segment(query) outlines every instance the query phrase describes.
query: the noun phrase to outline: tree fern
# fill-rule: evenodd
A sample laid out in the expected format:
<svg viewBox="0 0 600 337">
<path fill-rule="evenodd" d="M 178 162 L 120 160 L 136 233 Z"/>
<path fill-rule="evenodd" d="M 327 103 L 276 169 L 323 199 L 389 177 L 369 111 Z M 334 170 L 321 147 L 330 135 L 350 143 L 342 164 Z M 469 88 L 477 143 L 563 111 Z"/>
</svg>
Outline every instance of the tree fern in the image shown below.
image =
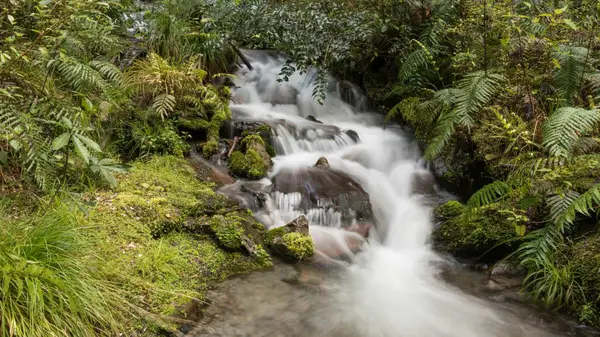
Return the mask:
<svg viewBox="0 0 600 337">
<path fill-rule="evenodd" d="M 107 85 L 100 73 L 88 65 L 69 57 L 64 57 L 58 61 L 57 69 L 61 77 L 71 86 L 78 91 L 82 91 L 86 89 L 99 90 L 104 89 Z"/>
<path fill-rule="evenodd" d="M 580 108 L 569 107 L 559 109 L 551 115 L 544 123 L 542 127 L 543 135 L 543 144 L 551 156 L 562 157 L 567 157 L 571 155 L 574 147 L 577 143 L 582 135 L 590 133 L 600 121 L 600 110 L 588 110 Z"/>
</svg>

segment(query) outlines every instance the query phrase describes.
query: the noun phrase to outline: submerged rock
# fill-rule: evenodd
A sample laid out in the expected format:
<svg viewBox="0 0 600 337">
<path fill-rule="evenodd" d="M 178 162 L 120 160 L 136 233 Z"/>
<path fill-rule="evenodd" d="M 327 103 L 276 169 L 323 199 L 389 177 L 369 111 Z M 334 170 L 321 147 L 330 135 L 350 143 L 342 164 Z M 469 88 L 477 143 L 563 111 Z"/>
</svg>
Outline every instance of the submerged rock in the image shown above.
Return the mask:
<svg viewBox="0 0 600 337">
<path fill-rule="evenodd" d="M 268 231 L 265 240 L 268 247 L 285 260 L 291 262 L 297 262 L 311 259 L 314 253 L 314 244 L 309 232 L 308 220 L 303 215 L 284 226 L 274 228 Z"/>
</svg>

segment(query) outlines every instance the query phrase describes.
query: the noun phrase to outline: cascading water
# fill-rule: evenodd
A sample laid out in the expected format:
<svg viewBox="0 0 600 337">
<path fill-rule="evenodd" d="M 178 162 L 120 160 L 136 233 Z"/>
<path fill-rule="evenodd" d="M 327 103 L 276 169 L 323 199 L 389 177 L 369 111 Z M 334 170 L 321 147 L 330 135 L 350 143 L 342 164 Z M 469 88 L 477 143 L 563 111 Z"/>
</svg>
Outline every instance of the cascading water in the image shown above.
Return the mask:
<svg viewBox="0 0 600 337">
<path fill-rule="evenodd" d="M 554 336 L 550 332 L 537 329 L 502 309 L 459 290 L 440 279 L 440 266 L 445 260 L 434 253 L 427 242 L 432 226 L 427 197 L 422 193 L 415 193 L 417 178 L 430 176 L 417 146 L 400 130 L 383 128 L 381 117 L 365 112 L 365 99 L 354 86 L 330 78 L 330 91 L 322 106 L 312 99 L 314 73 L 295 74 L 286 82 L 278 82 L 279 73 L 286 59 L 269 52 L 246 51 L 253 70 L 243 67 L 237 74 L 231 106 L 234 120 L 260 121 L 271 125 L 277 151 L 271 176 L 273 181 L 263 179 L 262 186 L 274 186 L 258 217 L 268 226 L 280 226 L 304 213 L 309 220 L 311 233 L 322 256 L 336 255 L 338 250 L 352 257 L 352 263 L 346 264 L 335 288 L 319 306 L 312 310 L 309 320 L 312 331 L 303 335 L 310 336 L 419 337 L 459 337 Z M 368 193 L 372 207 L 371 222 L 375 223 L 367 243 L 357 255 L 350 243 L 364 244 L 360 230 L 354 230 L 366 221 L 355 213 L 345 214 L 341 208 L 328 205 L 325 198 L 310 206 L 302 205 L 315 186 L 304 185 L 303 178 L 291 179 L 314 166 L 321 156 L 326 158 L 332 170 L 341 172 L 361 186 L 348 193 L 360 193 L 360 187 Z M 307 193 L 277 188 L 277 177 L 284 172 L 288 174 L 282 183 L 299 185 Z M 337 188 L 346 183 L 327 186 L 334 201 Z"/>
</svg>

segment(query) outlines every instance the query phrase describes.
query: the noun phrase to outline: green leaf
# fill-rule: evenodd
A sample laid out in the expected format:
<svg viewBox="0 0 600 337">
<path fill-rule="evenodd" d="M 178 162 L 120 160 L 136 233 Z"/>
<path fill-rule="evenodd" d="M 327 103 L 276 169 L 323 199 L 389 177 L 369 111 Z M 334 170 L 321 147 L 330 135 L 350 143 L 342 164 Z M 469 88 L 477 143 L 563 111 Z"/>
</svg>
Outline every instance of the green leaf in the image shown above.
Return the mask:
<svg viewBox="0 0 600 337">
<path fill-rule="evenodd" d="M 574 30 L 577 30 L 578 28 L 577 26 L 572 20 L 568 19 L 564 19 L 563 22 L 569 27 Z"/>
<path fill-rule="evenodd" d="M 96 142 L 89 138 L 80 134 L 78 134 L 74 136 L 84 142 L 87 147 L 97 152 L 102 152 L 102 150 L 101 148 Z"/>
<path fill-rule="evenodd" d="M 554 12 L 557 15 L 559 15 L 565 12 L 566 11 L 568 6 L 566 6 L 564 7 L 559 9 L 555 9 Z"/>
<path fill-rule="evenodd" d="M 62 117 L 61 120 L 63 124 L 67 129 L 71 129 L 73 128 L 73 124 L 71 120 L 65 117 Z"/>
<path fill-rule="evenodd" d="M 117 186 L 117 182 L 113 175 L 107 170 L 100 170 L 100 174 L 104 179 L 111 187 L 115 187 Z"/>
<path fill-rule="evenodd" d="M 77 137 L 73 137 L 74 147 L 75 150 L 78 154 L 84 161 L 87 165 L 90 161 L 90 155 L 88 150 L 81 140 Z"/>
<path fill-rule="evenodd" d="M 19 140 L 14 139 L 9 142 L 9 143 L 13 148 L 13 149 L 17 151 L 21 149 L 22 146 Z"/>
<path fill-rule="evenodd" d="M 515 225 L 515 231 L 518 236 L 524 236 L 526 232 L 526 226 L 524 225 Z"/>
<path fill-rule="evenodd" d="M 9 21 L 11 24 L 12 25 L 14 25 L 14 22 L 15 20 L 13 16 L 9 14 L 8 16 L 7 14 L 7 17 Z"/>
<path fill-rule="evenodd" d="M 55 138 L 52 143 L 52 149 L 56 151 L 61 149 L 67 145 L 70 139 L 70 132 L 64 132 L 64 133 Z"/>
<path fill-rule="evenodd" d="M 86 97 L 83 97 L 81 101 L 81 104 L 84 108 L 86 112 L 91 113 L 94 111 L 94 107 L 92 102 Z"/>
<path fill-rule="evenodd" d="M 8 153 L 6 151 L 0 150 L 0 165 L 6 165 L 8 162 Z"/>
</svg>

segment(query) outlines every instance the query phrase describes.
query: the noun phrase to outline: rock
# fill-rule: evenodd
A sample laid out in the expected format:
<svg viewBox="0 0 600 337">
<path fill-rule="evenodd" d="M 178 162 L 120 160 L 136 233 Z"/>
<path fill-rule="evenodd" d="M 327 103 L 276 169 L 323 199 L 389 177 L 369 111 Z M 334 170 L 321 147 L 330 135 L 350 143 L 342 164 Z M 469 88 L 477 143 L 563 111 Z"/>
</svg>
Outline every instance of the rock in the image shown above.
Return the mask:
<svg viewBox="0 0 600 337">
<path fill-rule="evenodd" d="M 494 262 L 502 258 L 512 251 L 519 243 L 513 240 L 508 243 L 500 244 L 516 237 L 515 225 L 509 221 L 504 213 L 500 212 L 501 206 L 494 204 L 475 209 L 468 217 L 463 215 L 466 207 L 459 202 L 452 200 L 434 209 L 434 216 L 438 226 L 433 233 L 434 246 L 439 250 L 448 252 L 459 257 L 480 259 L 480 262 Z"/>
<path fill-rule="evenodd" d="M 272 167 L 271 157 L 266 148 L 266 145 L 263 139 L 257 134 L 247 135 L 241 142 L 242 151 L 237 150 L 233 152 L 229 160 L 229 170 L 235 175 L 239 177 L 251 179 L 260 179 L 266 176 L 268 171 Z"/>
<path fill-rule="evenodd" d="M 353 130 L 346 130 L 345 132 L 355 143 L 359 143 L 360 142 L 360 138 L 358 134 Z"/>
<path fill-rule="evenodd" d="M 314 253 L 314 246 L 313 241 L 309 233 L 308 221 L 305 216 L 302 215 L 285 226 L 274 228 L 268 231 L 265 239 L 267 246 L 284 260 L 290 262 L 298 262 L 310 259 Z"/>
<path fill-rule="evenodd" d="M 311 209 L 332 209 L 342 214 L 342 225 L 351 225 L 353 221 L 374 223 L 374 219 L 369 195 L 359 184 L 343 172 L 323 166 L 284 170 L 277 173 L 272 179 L 273 183 L 272 194 L 278 192 L 286 194 L 299 193 L 301 197 L 300 203 L 296 207 L 300 210 L 306 212 Z"/>
<path fill-rule="evenodd" d="M 320 157 L 315 164 L 314 167 L 318 167 L 329 168 L 330 166 L 327 159 L 324 157 Z"/>
<path fill-rule="evenodd" d="M 263 225 L 255 221 L 248 212 L 236 211 L 221 215 L 214 215 L 210 221 L 210 229 L 215 235 L 220 244 L 224 247 L 230 250 L 245 250 L 251 255 L 258 259 L 263 265 L 270 265 L 270 258 L 263 247 L 263 241 L 266 231 Z"/>
<path fill-rule="evenodd" d="M 305 118 L 308 120 L 316 123 L 323 124 L 323 122 L 319 120 L 315 117 L 311 115 L 310 115 Z"/>
<path fill-rule="evenodd" d="M 421 171 L 413 173 L 412 182 L 411 181 L 412 187 L 412 193 L 417 194 L 427 195 L 431 195 L 436 193 L 435 181 L 435 177 L 430 172 L 426 171 Z"/>
</svg>

